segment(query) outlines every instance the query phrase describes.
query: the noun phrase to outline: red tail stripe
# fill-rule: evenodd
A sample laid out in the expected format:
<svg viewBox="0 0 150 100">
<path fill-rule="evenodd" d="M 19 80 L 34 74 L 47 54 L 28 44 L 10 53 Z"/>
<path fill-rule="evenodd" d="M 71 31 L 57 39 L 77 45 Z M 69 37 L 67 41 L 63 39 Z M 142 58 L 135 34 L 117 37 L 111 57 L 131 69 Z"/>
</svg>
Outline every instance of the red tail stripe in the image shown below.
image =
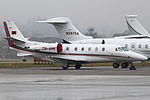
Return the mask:
<svg viewBox="0 0 150 100">
<path fill-rule="evenodd" d="M 10 37 L 9 34 L 7 27 L 7 26 L 6 22 L 3 22 L 6 34 L 7 37 Z"/>
</svg>

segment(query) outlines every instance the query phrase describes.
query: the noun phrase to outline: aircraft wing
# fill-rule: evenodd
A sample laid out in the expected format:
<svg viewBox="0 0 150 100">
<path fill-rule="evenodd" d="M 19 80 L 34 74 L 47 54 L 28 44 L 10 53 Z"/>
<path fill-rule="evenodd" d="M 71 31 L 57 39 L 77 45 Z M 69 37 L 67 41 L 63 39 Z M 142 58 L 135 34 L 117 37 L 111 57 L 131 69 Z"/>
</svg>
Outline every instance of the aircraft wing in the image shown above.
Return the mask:
<svg viewBox="0 0 150 100">
<path fill-rule="evenodd" d="M 121 39 L 119 38 L 123 39 L 132 39 L 136 38 L 134 39 L 139 38 L 150 38 L 150 36 L 144 35 L 128 35 L 130 36 L 126 36 L 114 37 L 115 38 Z"/>
<path fill-rule="evenodd" d="M 83 62 L 81 63 L 87 62 L 85 59 L 73 56 L 53 56 L 50 58 L 57 60 L 62 61 L 66 61 L 69 62 L 67 61 L 74 62 Z"/>
</svg>

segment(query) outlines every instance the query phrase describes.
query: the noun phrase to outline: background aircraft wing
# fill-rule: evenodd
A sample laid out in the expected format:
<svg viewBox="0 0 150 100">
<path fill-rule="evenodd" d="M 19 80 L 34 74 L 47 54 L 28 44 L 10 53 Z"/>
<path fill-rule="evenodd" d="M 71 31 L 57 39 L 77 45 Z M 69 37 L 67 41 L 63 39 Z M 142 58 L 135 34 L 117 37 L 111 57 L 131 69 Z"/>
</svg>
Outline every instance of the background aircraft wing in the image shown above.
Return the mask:
<svg viewBox="0 0 150 100">
<path fill-rule="evenodd" d="M 150 36 L 144 35 L 131 35 L 127 36 L 123 36 L 115 37 L 113 38 L 124 39 L 133 39 L 136 38 L 134 39 L 145 38 L 150 38 Z"/>
</svg>

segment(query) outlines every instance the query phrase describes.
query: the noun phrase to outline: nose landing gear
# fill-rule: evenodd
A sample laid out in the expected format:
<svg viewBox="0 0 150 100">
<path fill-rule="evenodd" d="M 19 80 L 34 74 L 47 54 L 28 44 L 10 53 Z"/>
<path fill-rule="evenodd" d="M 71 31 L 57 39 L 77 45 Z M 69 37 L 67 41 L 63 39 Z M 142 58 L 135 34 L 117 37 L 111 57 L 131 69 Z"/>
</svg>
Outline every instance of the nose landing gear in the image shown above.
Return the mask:
<svg viewBox="0 0 150 100">
<path fill-rule="evenodd" d="M 130 62 L 130 66 L 131 65 L 129 69 L 132 70 L 136 70 L 136 69 L 132 62 Z"/>
</svg>

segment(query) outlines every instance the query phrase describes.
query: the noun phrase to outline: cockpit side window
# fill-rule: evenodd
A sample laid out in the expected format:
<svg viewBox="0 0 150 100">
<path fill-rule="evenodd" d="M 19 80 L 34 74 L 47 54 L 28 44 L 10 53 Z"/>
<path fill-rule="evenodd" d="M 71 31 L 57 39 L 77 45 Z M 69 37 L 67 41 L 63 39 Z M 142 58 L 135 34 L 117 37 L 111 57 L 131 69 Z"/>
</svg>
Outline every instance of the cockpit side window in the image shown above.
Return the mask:
<svg viewBox="0 0 150 100">
<path fill-rule="evenodd" d="M 122 51 L 123 50 L 119 47 L 118 46 L 118 51 Z"/>
<path fill-rule="evenodd" d="M 130 51 L 125 47 L 120 47 L 116 48 L 115 52 L 116 51 Z"/>
<path fill-rule="evenodd" d="M 121 47 L 123 51 L 130 51 L 125 47 Z"/>
</svg>

